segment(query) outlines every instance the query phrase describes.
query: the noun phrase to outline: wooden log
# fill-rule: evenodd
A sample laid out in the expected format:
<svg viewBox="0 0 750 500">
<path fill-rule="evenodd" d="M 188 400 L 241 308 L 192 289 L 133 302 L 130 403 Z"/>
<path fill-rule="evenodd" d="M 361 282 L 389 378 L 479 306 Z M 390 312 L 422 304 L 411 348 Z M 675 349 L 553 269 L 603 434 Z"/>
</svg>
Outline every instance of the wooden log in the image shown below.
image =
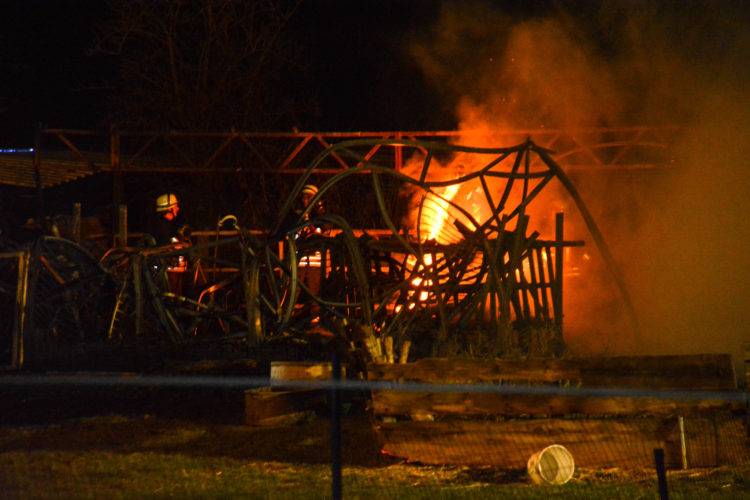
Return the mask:
<svg viewBox="0 0 750 500">
<path fill-rule="evenodd" d="M 496 383 L 501 382 L 566 384 L 587 387 L 605 387 L 701 390 L 737 390 L 737 382 L 730 354 L 706 355 L 593 357 L 587 358 L 510 360 L 506 359 L 461 359 L 427 358 L 405 364 L 373 364 L 368 366 L 368 380 L 410 381 L 429 383 Z"/>
<path fill-rule="evenodd" d="M 504 417 L 537 416 L 589 415 L 598 416 L 673 415 L 712 411 L 738 411 L 744 408 L 741 402 L 722 400 L 702 400 L 697 392 L 695 400 L 654 398 L 648 397 L 598 397 L 522 394 L 511 395 L 487 393 L 449 392 L 410 392 L 390 391 L 375 391 L 372 396 L 373 413 L 377 416 L 406 416 L 418 413 L 440 416 Z"/>
<path fill-rule="evenodd" d="M 393 342 L 393 336 L 386 336 L 384 340 L 385 359 L 387 363 L 394 363 Z"/>
<path fill-rule="evenodd" d="M 584 414 L 589 415 L 669 415 L 691 412 L 724 410 L 739 411 L 745 407 L 737 398 L 713 399 L 702 396 L 701 391 L 737 391 L 730 355 L 691 355 L 686 356 L 589 358 L 576 360 L 531 359 L 527 360 L 500 360 L 424 359 L 404 365 L 380 364 L 368 366 L 368 379 L 436 384 L 501 384 L 530 387 L 529 393 L 512 395 L 488 392 L 452 391 L 448 390 L 436 392 L 374 391 L 372 397 L 374 415 L 393 416 L 427 413 L 434 415 L 499 416 Z M 696 398 L 662 398 L 656 393 L 651 397 L 590 397 L 569 394 L 533 394 L 532 385 L 602 388 L 644 389 L 693 391 Z"/>
<path fill-rule="evenodd" d="M 543 291 L 543 281 L 537 275 L 538 272 L 534 249 L 533 248 L 528 251 L 527 257 L 529 264 L 529 277 L 530 281 L 528 287 L 528 292 L 531 296 L 534 307 L 534 311 L 533 315 L 536 320 L 546 320 L 546 316 L 543 311 L 540 292 Z"/>
<path fill-rule="evenodd" d="M 536 258 L 535 259 L 539 275 L 539 282 L 541 286 L 540 292 L 542 303 L 542 315 L 545 322 L 550 322 L 550 313 L 548 293 L 550 286 L 548 281 L 546 281 L 544 274 L 544 262 L 541 248 L 538 247 L 534 249 Z"/>
<path fill-rule="evenodd" d="M 555 284 L 557 280 L 556 270 L 554 266 L 554 260 L 552 256 L 552 251 L 550 246 L 545 246 L 542 250 L 545 256 L 544 261 L 547 265 L 546 267 L 551 298 L 552 314 L 552 318 L 556 323 L 558 320 L 557 316 L 560 314 L 559 305 L 557 302 L 558 297 L 556 294 Z"/>
<path fill-rule="evenodd" d="M 737 381 L 730 354 L 698 354 L 696 355 L 647 356 L 630 356 L 581 358 L 578 363 L 581 374 L 581 384 L 591 386 L 649 387 L 658 388 L 708 390 L 737 390 Z"/>
<path fill-rule="evenodd" d="M 577 380 L 581 377 L 578 368 L 572 363 L 541 359 L 533 360 L 511 360 L 493 359 L 489 360 L 471 359 L 456 359 L 427 358 L 404 364 L 373 364 L 368 366 L 368 380 L 407 381 L 430 383 L 492 383 L 513 381 L 522 383 L 533 382 L 543 382 L 556 383 L 561 380 Z"/>
<path fill-rule="evenodd" d="M 409 349 L 410 351 L 411 341 L 409 340 L 404 340 L 402 344 L 400 353 L 399 358 L 399 364 L 403 364 L 407 363 L 408 359 Z"/>
</svg>

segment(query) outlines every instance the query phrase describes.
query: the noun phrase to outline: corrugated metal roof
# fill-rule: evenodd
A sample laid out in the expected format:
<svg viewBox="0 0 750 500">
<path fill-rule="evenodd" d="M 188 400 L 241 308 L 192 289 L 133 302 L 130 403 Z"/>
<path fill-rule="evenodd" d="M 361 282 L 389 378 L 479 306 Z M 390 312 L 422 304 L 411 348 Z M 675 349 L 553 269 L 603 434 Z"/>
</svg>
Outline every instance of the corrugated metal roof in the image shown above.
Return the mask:
<svg viewBox="0 0 750 500">
<path fill-rule="evenodd" d="M 96 155 L 95 159 L 89 155 L 90 162 L 86 162 L 80 159 L 74 158 L 72 154 L 67 157 L 58 154 L 54 156 L 45 155 L 40 157 L 40 171 L 42 188 L 45 188 L 68 182 L 94 174 L 109 167 L 106 155 Z M 37 186 L 35 177 L 33 153 L 0 154 L 0 184 L 32 188 Z"/>
</svg>

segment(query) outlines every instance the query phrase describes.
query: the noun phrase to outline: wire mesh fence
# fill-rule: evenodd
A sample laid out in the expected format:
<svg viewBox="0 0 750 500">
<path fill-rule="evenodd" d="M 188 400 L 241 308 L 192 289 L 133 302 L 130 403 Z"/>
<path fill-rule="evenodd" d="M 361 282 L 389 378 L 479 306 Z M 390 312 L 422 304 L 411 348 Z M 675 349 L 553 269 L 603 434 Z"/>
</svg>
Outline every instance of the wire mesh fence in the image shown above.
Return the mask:
<svg viewBox="0 0 750 500">
<path fill-rule="evenodd" d="M 302 174 L 269 231 L 250 231 L 234 216 L 221 217 L 214 232 L 196 234 L 190 247 L 117 247 L 97 259 L 69 240 L 44 236 L 28 249 L 0 254 L 0 281 L 3 318 L 14 318 L 0 332 L 3 366 L 18 370 L 90 370 L 83 373 L 32 374 L 20 371 L 0 377 L 0 485 L 8 498 L 641 498 L 750 497 L 747 394 L 738 388 L 730 355 L 566 358 L 562 346 L 563 253 L 581 243 L 563 240 L 562 214 L 555 218 L 554 240 L 545 240 L 528 226 L 530 202 L 553 179 L 568 188 L 605 260 L 609 252 L 571 183 L 546 151 L 529 141 L 513 148 L 478 149 L 415 141 L 380 139 L 347 141 L 327 150 Z M 357 187 L 369 192 L 386 231 L 356 231 L 348 218 L 328 212 L 311 217 L 311 207 L 355 179 Z M 323 162 L 344 157 L 351 165 L 323 182 L 307 209 L 295 211 L 297 196 Z M 413 152 L 413 176 L 374 161 L 380 148 Z M 393 202 L 406 184 L 417 218 L 403 226 Z M 474 200 L 486 213 L 474 216 L 457 200 Z M 457 167 L 457 177 L 442 178 L 441 163 Z M 299 235 L 319 226 L 331 232 Z M 91 370 L 139 370 L 135 373 L 95 372 Z"/>
<path fill-rule="evenodd" d="M 6 498 L 456 498 L 661 498 L 742 498 L 750 495 L 750 462 L 745 391 L 682 391 L 641 388 L 582 388 L 497 384 L 445 384 L 325 378 L 274 380 L 266 377 L 103 374 L 8 375 L 0 377 L 3 410 L 0 431 L 0 480 Z M 373 395 L 387 390 L 407 398 L 429 393 L 434 401 L 468 395 L 511 401 L 531 397 L 541 399 L 578 397 L 593 403 L 609 398 L 649 401 L 655 408 L 671 406 L 675 411 L 616 415 L 446 415 L 436 403 L 434 413 L 416 412 L 410 415 L 386 416 L 372 404 Z M 252 413 L 264 410 L 267 419 L 252 421 Z M 268 394 L 260 406 L 255 395 Z M 664 473 L 660 484 L 659 456 Z"/>
</svg>

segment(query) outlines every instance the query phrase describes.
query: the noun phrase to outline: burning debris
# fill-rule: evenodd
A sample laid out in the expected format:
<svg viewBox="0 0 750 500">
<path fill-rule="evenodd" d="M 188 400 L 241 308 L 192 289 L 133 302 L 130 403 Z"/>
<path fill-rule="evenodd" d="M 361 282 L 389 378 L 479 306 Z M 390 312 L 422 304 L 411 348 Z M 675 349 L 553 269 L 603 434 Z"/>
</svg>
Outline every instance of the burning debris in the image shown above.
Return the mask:
<svg viewBox="0 0 750 500">
<path fill-rule="evenodd" d="M 98 262 L 84 256 L 63 239 L 46 239 L 44 247 L 31 250 L 31 304 L 23 327 L 24 337 L 44 338 L 60 349 L 74 349 L 78 339 L 89 338 L 91 332 L 80 329 L 81 312 L 95 310 L 97 319 L 106 318 L 107 325 L 94 328 L 96 342 L 137 345 L 157 338 L 173 345 L 230 344 L 250 349 L 291 338 L 310 339 L 316 331 L 362 353 L 365 358 L 393 361 L 444 355 L 507 356 L 516 354 L 559 355 L 564 351 L 562 287 L 564 249 L 584 243 L 563 240 L 563 214 L 556 214 L 555 239 L 541 239 L 538 231 L 530 231 L 529 205 L 549 182 L 558 178 L 576 200 L 595 238 L 599 233 L 572 186 L 548 152 L 529 141 L 511 148 L 473 148 L 436 142 L 364 139 L 343 142 L 327 149 L 300 178 L 271 231 L 259 232 L 241 226 L 233 215 L 220 219 L 215 232 L 193 233 L 191 246 L 113 248 Z M 329 191 L 369 177 L 384 229 L 368 230 L 354 229 L 343 214 L 313 212 Z M 293 211 L 295 202 L 321 162 L 329 154 L 355 160 L 356 166 L 333 176 L 322 184 L 303 211 Z M 378 164 L 367 151 L 399 147 L 418 168 L 411 176 Z M 383 186 L 396 186 L 415 201 L 413 214 L 401 221 L 390 212 Z M 44 316 L 41 307 L 51 295 L 44 282 L 56 283 L 75 321 L 63 322 L 60 315 Z M 55 262 L 72 255 L 62 275 L 45 248 L 54 245 Z M 437 157 L 471 166 L 452 170 L 442 168 Z M 176 270 L 168 263 L 179 256 L 189 264 Z M 312 227 L 326 227 L 325 232 L 307 230 Z M 445 171 L 460 173 L 446 180 Z M 33 360 L 37 353 L 29 351 L 26 359 Z M 315 274 L 311 282 L 300 277 Z M 600 250 L 607 251 L 599 237 Z M 75 288 L 86 294 L 72 294 Z"/>
</svg>

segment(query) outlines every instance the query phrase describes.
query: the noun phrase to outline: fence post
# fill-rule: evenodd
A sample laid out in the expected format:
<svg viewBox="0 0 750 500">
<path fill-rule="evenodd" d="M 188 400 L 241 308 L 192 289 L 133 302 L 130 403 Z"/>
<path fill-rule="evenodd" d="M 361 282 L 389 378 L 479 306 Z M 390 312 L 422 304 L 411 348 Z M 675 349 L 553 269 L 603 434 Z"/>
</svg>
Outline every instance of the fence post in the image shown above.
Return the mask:
<svg viewBox="0 0 750 500">
<path fill-rule="evenodd" d="M 554 316 L 556 340 L 562 341 L 563 317 L 563 271 L 564 261 L 563 256 L 564 248 L 564 231 L 563 227 L 564 221 L 564 213 L 560 212 L 555 214 L 555 262 L 554 266 L 555 270 L 554 280 L 551 279 L 553 288 L 553 312 Z"/>
<path fill-rule="evenodd" d="M 666 480 L 666 475 L 664 459 L 664 449 L 658 448 L 653 450 L 657 474 L 658 484 L 658 488 L 659 496 L 660 500 L 668 500 L 668 490 Z"/>
<path fill-rule="evenodd" d="M 331 416 L 331 462 L 332 484 L 332 499 L 339 500 L 342 498 L 341 445 L 341 416 L 339 396 L 340 396 L 337 384 L 341 377 L 341 367 L 339 359 L 335 351 L 332 354 L 332 381 L 330 406 Z"/>
<path fill-rule="evenodd" d="M 747 436 L 750 443 L 750 402 L 748 399 L 748 394 L 750 394 L 750 342 L 748 342 L 743 344 L 743 354 L 744 362 L 745 380 L 744 379 L 745 388 L 746 420 Z"/>
</svg>

